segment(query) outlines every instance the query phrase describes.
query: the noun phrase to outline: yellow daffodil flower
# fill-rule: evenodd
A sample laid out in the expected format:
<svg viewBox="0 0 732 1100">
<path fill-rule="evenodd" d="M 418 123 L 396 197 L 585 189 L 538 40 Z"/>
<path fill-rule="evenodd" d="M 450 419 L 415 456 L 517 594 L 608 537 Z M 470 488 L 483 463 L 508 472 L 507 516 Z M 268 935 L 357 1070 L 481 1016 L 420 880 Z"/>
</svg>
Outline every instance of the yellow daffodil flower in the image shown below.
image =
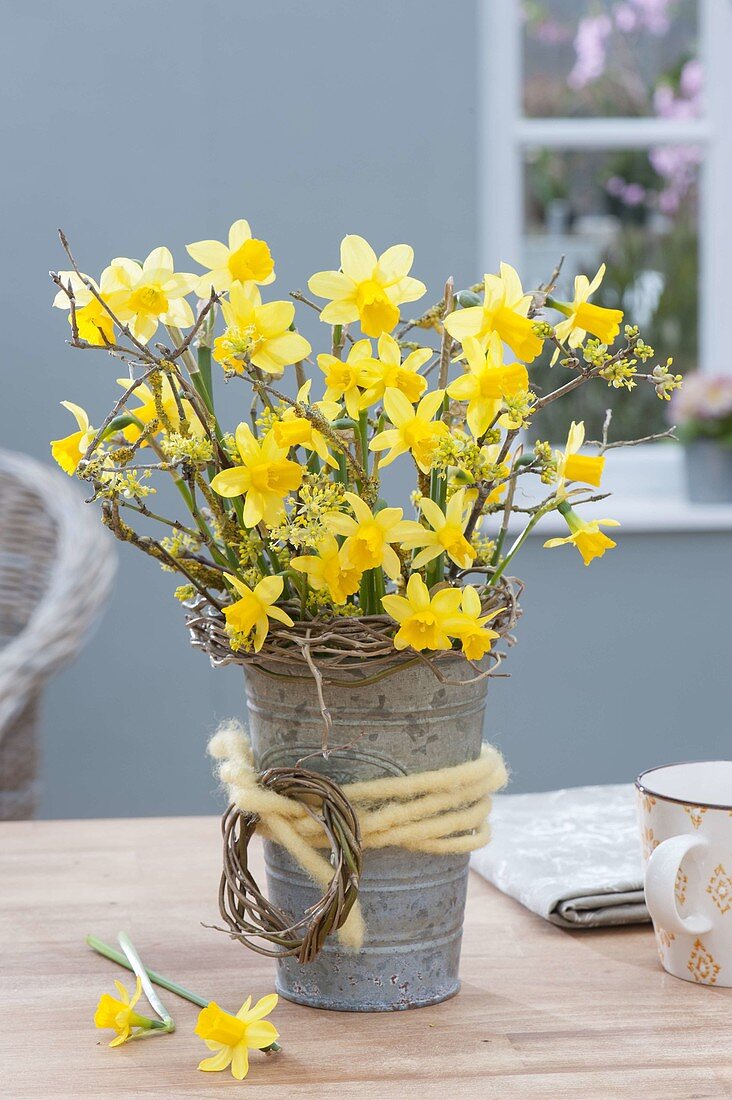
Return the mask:
<svg viewBox="0 0 732 1100">
<path fill-rule="evenodd" d="M 210 270 L 198 278 L 195 288 L 197 296 L 202 299 L 209 299 L 212 287 L 216 292 L 229 291 L 234 283 L 254 283 L 266 286 L 275 280 L 274 264 L 269 247 L 265 241 L 253 238 L 249 224 L 245 219 L 233 222 L 228 235 L 228 246 L 219 241 L 211 240 L 198 241 L 186 246 L 187 253 L 197 262 Z"/>
<path fill-rule="evenodd" d="M 232 1075 L 238 1080 L 245 1079 L 249 1068 L 248 1049 L 262 1050 L 278 1040 L 279 1034 L 274 1025 L 264 1019 L 275 1007 L 278 1001 L 276 993 L 261 998 L 252 1009 L 250 996 L 236 1015 L 229 1014 L 213 1001 L 200 1012 L 194 1032 L 206 1042 L 207 1048 L 218 1053 L 199 1062 L 199 1069 L 208 1072 L 222 1071 L 231 1066 Z"/>
<path fill-rule="evenodd" d="M 327 534 L 317 547 L 317 553 L 313 555 L 303 555 L 291 559 L 290 565 L 297 571 L 305 574 L 313 587 L 320 590 L 326 589 L 336 605 L 346 604 L 348 596 L 358 591 L 362 573 L 359 569 L 347 563 L 343 549 L 332 534 Z"/>
<path fill-rule="evenodd" d="M 484 278 L 484 301 L 482 305 L 456 310 L 446 317 L 444 323 L 448 333 L 463 344 L 467 337 L 475 337 L 485 348 L 492 333 L 496 333 L 511 349 L 518 358 L 528 363 L 533 361 L 542 351 L 542 339 L 534 332 L 533 323 L 527 316 L 532 299 L 531 294 L 524 294 L 518 274 L 513 267 L 505 263 L 500 263 L 500 275 L 486 274 Z"/>
<path fill-rule="evenodd" d="M 227 326 L 226 332 L 214 340 L 213 358 L 227 369 L 242 375 L 245 359 L 268 374 L 280 374 L 285 367 L 302 360 L 310 354 L 311 344 L 298 333 L 289 330 L 295 318 L 295 307 L 291 302 L 279 301 L 262 304 L 260 293 L 252 282 L 246 284 L 234 283 L 231 287 L 228 301 L 222 301 L 221 306 Z"/>
<path fill-rule="evenodd" d="M 324 400 L 330 402 L 344 402 L 349 416 L 357 420 L 361 409 L 362 395 L 359 387 L 365 386 L 364 365 L 371 362 L 372 347 L 369 340 L 360 340 L 352 345 L 345 362 L 328 352 L 317 355 L 317 363 L 324 376 L 326 388 Z"/>
<path fill-rule="evenodd" d="M 558 340 L 571 348 L 578 347 L 583 341 L 588 332 L 600 339 L 602 343 L 609 345 L 613 343 L 618 334 L 623 317 L 623 311 L 598 306 L 589 302 L 589 297 L 599 288 L 604 276 L 606 268 L 603 263 L 591 282 L 582 274 L 575 276 L 573 303 L 552 302 L 553 307 L 566 315 L 566 319 L 555 326 L 555 332 Z M 556 361 L 559 354 L 559 348 L 554 353 L 552 362 Z"/>
<path fill-rule="evenodd" d="M 73 271 L 63 271 L 58 273 L 65 286 L 70 285 L 74 295 L 76 319 L 79 337 L 92 345 L 104 346 L 114 342 L 114 322 L 104 306 L 83 281 L 85 279 L 92 283 L 101 296 L 117 316 L 127 297 L 126 291 L 120 290 L 114 268 L 110 265 L 103 271 L 98 284 L 86 274 L 82 278 Z M 59 290 L 53 301 L 53 307 L 69 310 L 69 324 L 71 324 L 71 314 L 69 298 L 64 291 Z"/>
<path fill-rule="evenodd" d="M 158 417 L 153 391 L 143 382 L 133 392 L 131 396 L 139 401 L 138 405 L 128 407 L 127 411 L 145 426 Z M 162 380 L 161 405 L 173 431 L 179 431 L 181 424 L 180 415 L 171 380 L 165 375 Z M 180 399 L 191 435 L 201 437 L 206 434 L 205 430 L 188 399 Z M 135 423 L 123 428 L 123 434 L 129 442 L 134 443 L 142 433 L 142 428 Z M 119 378 L 116 383 L 125 389 L 129 388 L 130 378 Z M 156 432 L 165 430 L 162 423 Z"/>
<path fill-rule="evenodd" d="M 426 394 L 415 409 L 403 392 L 395 389 L 386 389 L 384 396 L 384 407 L 393 427 L 377 434 L 370 442 L 370 449 L 377 452 L 389 449 L 388 455 L 378 461 L 381 468 L 388 465 L 400 455 L 410 451 L 421 472 L 429 473 L 434 453 L 440 441 L 449 436 L 449 429 L 443 421 L 433 419 L 443 402 L 444 390 L 439 390 Z"/>
<path fill-rule="evenodd" d="M 287 450 L 296 446 L 301 446 L 306 450 L 313 452 L 326 464 L 337 469 L 339 464 L 329 451 L 326 437 L 306 417 L 300 416 L 295 408 L 289 407 L 284 412 L 281 419 L 273 422 L 273 431 L 277 444 Z M 327 420 L 331 420 L 338 416 L 341 408 L 336 402 L 315 402 L 313 407 Z M 308 404 L 312 380 L 307 380 L 297 393 L 297 401 L 301 404 Z"/>
<path fill-rule="evenodd" d="M 118 1033 L 109 1045 L 113 1047 L 120 1045 L 134 1036 L 133 1028 L 139 1028 L 145 1031 L 149 1030 L 156 1025 L 150 1018 L 137 1014 L 134 1009 L 141 996 L 142 990 L 141 980 L 138 976 L 134 995 L 130 997 L 124 985 L 119 981 L 114 982 L 119 995 L 119 1000 L 108 994 L 103 994 L 98 1004 L 94 1018 L 94 1025 L 99 1029 L 110 1029 Z"/>
<path fill-rule="evenodd" d="M 427 379 L 418 373 L 420 369 L 435 353 L 430 348 L 419 348 L 411 352 L 402 363 L 401 350 L 397 341 L 386 332 L 379 337 L 378 346 L 378 359 L 371 358 L 364 362 L 362 373 L 362 384 L 367 387 L 362 398 L 362 408 L 370 407 L 382 398 L 386 389 L 395 389 L 403 393 L 412 404 L 416 404 L 427 388 Z"/>
<path fill-rule="evenodd" d="M 184 297 L 193 291 L 197 276 L 191 274 L 175 272 L 173 258 L 170 249 L 159 247 L 150 252 L 141 266 L 137 261 L 122 257 L 112 260 L 113 284 L 116 289 L 124 292 L 124 301 L 117 314 L 127 325 L 135 338 L 142 342 L 147 342 L 154 336 L 160 322 L 179 328 L 193 325 L 194 317 L 190 306 Z"/>
<path fill-rule="evenodd" d="M 225 577 L 242 598 L 223 608 L 228 627 L 237 633 L 247 636 L 254 632 L 254 651 L 259 652 L 268 633 L 269 627 L 269 619 L 274 619 L 288 626 L 293 626 L 293 621 L 289 615 L 274 604 L 282 594 L 284 583 L 282 576 L 266 576 L 252 589 L 231 574 L 225 573 Z"/>
<path fill-rule="evenodd" d="M 413 263 L 413 249 L 405 244 L 394 245 L 377 257 L 371 246 L 359 235 L 346 235 L 341 244 L 341 271 L 320 271 L 311 276 L 307 285 L 313 294 L 331 300 L 321 313 L 321 320 L 331 325 L 348 324 L 360 320 L 362 330 L 368 336 L 376 337 L 393 330 L 400 318 L 399 304 L 419 300 L 427 290 L 424 284 L 408 275 Z"/>
<path fill-rule="evenodd" d="M 288 493 L 299 488 L 303 475 L 302 466 L 286 458 L 288 450 L 278 445 L 273 431 L 269 431 L 261 441 L 257 440 L 248 425 L 241 423 L 237 428 L 235 437 L 242 464 L 219 472 L 211 481 L 211 488 L 220 495 L 228 498 L 246 496 L 242 521 L 247 528 L 252 528 L 263 520 L 270 526 L 278 524 L 284 512 L 284 499 Z"/>
<path fill-rule="evenodd" d="M 462 591 L 460 611 L 447 621 L 446 628 L 450 634 L 461 641 L 462 651 L 468 660 L 479 661 L 491 648 L 493 640 L 500 636 L 497 632 L 485 626 L 500 613 L 502 608 L 496 609 L 483 616 L 480 597 L 476 589 L 469 584 Z"/>
<path fill-rule="evenodd" d="M 475 551 L 464 537 L 464 531 L 467 524 L 472 506 L 466 502 L 466 491 L 462 489 L 452 495 L 447 505 L 445 513 L 432 499 L 422 497 L 419 504 L 422 513 L 430 525 L 431 530 L 419 526 L 419 533 L 415 533 L 404 540 L 404 545 L 412 549 L 424 547 L 412 561 L 412 568 L 418 570 L 444 552 L 459 568 L 468 568 L 475 559 Z"/>
<path fill-rule="evenodd" d="M 503 398 L 510 397 L 528 388 L 528 373 L 524 364 L 516 362 L 504 365 L 502 343 L 497 333 L 489 334 L 486 351 L 476 338 L 466 336 L 463 346 L 468 368 L 465 374 L 453 381 L 447 388 L 448 396 L 468 402 L 467 423 L 475 438 L 482 436 L 490 426 L 498 413 Z"/>
<path fill-rule="evenodd" d="M 571 532 L 569 536 L 562 538 L 554 538 L 547 540 L 544 544 L 544 548 L 551 548 L 566 544 L 574 544 L 580 552 L 586 566 L 597 557 L 602 557 L 607 549 L 614 548 L 617 544 L 600 530 L 600 526 L 619 526 L 618 521 L 611 519 L 604 519 L 589 521 L 584 521 L 569 507 L 565 504 L 559 508 L 563 515 Z"/>
<path fill-rule="evenodd" d="M 395 579 L 399 576 L 401 568 L 400 559 L 391 544 L 402 542 L 421 526 L 414 521 L 403 520 L 402 508 L 387 507 L 374 514 L 365 502 L 355 494 L 348 492 L 344 495 L 354 513 L 355 519 L 341 512 L 326 513 L 323 518 L 325 524 L 334 533 L 346 537 L 343 547 L 343 561 L 346 566 L 361 572 L 382 566 L 389 577 Z"/>
<path fill-rule="evenodd" d="M 62 401 L 61 405 L 73 414 L 77 422 L 78 430 L 63 438 L 50 443 L 52 456 L 64 472 L 71 476 L 75 473 L 80 462 L 96 433 L 89 423 L 88 415 L 83 408 L 71 402 Z"/>
<path fill-rule="evenodd" d="M 382 604 L 387 613 L 401 625 L 393 641 L 396 650 L 403 650 L 409 646 L 418 651 L 426 649 L 434 650 L 451 649 L 451 642 L 446 627 L 447 621 L 455 615 L 460 606 L 461 590 L 457 588 L 443 588 L 431 598 L 429 590 L 418 573 L 412 573 L 407 584 L 406 596 L 388 595 L 382 597 Z"/>
<path fill-rule="evenodd" d="M 605 457 L 601 455 L 583 455 L 578 453 L 583 445 L 585 437 L 585 429 L 584 422 L 577 423 L 573 421 L 570 427 L 564 452 L 560 451 L 555 452 L 559 482 L 557 489 L 557 496 L 562 497 L 566 495 L 565 488 L 565 482 L 579 482 L 597 487 L 600 486 L 605 463 Z"/>
</svg>

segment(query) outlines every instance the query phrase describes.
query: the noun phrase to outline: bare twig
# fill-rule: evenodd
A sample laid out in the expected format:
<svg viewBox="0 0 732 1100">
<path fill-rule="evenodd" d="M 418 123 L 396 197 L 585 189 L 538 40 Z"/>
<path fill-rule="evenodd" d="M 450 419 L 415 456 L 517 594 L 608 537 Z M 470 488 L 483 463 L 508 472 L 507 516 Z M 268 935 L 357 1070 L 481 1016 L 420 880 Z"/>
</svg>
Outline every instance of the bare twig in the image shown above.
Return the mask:
<svg viewBox="0 0 732 1100">
<path fill-rule="evenodd" d="M 443 325 L 439 362 L 438 389 L 444 390 L 447 385 L 450 357 L 453 341 L 445 326 Z M 451 275 L 445 283 L 443 305 L 443 318 L 454 310 L 454 281 Z"/>
</svg>

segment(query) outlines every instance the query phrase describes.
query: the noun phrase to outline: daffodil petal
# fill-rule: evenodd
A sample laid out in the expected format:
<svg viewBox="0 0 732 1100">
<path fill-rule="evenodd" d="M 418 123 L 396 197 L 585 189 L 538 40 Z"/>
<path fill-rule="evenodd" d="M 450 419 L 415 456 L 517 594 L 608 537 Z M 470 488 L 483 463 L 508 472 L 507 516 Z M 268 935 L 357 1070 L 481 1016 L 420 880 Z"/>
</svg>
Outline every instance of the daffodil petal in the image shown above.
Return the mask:
<svg viewBox="0 0 732 1100">
<path fill-rule="evenodd" d="M 198 1066 L 199 1070 L 206 1072 L 218 1072 L 226 1069 L 231 1064 L 234 1052 L 234 1049 L 230 1047 L 224 1047 L 216 1055 L 202 1060 Z"/>
</svg>

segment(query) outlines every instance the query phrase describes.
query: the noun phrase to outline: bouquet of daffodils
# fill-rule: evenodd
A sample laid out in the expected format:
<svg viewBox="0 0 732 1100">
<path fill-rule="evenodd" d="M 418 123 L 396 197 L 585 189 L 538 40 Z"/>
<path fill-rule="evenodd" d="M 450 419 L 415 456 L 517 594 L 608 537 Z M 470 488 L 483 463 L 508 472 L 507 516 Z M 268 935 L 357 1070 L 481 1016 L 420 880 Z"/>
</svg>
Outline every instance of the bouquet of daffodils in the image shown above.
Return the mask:
<svg viewBox="0 0 732 1100">
<path fill-rule="evenodd" d="M 202 273 L 177 272 L 169 249 L 155 247 L 143 262 L 116 257 L 95 281 L 79 269 L 64 235 L 60 236 L 72 269 L 51 274 L 59 291 L 53 304 L 68 311 L 72 347 L 100 350 L 119 362 L 119 395 L 95 428 L 79 405 L 62 402 L 77 424 L 75 432 L 50 444 L 61 469 L 90 483 L 108 529 L 183 578 L 175 595 L 216 619 L 230 655 L 253 659 L 279 639 L 326 623 L 332 651 L 355 623 L 381 630 L 391 652 L 459 651 L 476 663 L 490 651 L 501 609 L 501 580 L 527 535 L 549 512 L 558 511 L 567 523 L 567 537 L 548 539 L 547 548 L 571 543 L 587 565 L 616 544 L 604 531 L 616 521 L 583 518 L 582 505 L 598 499 L 608 443 L 608 431 L 586 451 L 584 423 L 573 423 L 563 450 L 540 441 L 528 448 L 524 430 L 546 406 L 590 382 L 631 390 L 642 380 L 666 400 L 681 380 L 666 367 L 643 368 L 655 354 L 621 312 L 592 302 L 604 275 L 576 276 L 572 302 L 553 297 L 558 273 L 533 292 L 525 292 L 517 272 L 506 263 L 476 286 L 456 293 L 450 279 L 439 301 L 411 320 L 403 316 L 404 306 L 423 298 L 427 287 L 412 275 L 413 249 L 401 243 L 377 255 L 367 240 L 352 234 L 342 240 L 339 265 L 309 278 L 309 297 L 298 291 L 277 299 L 271 292 L 276 267 L 269 248 L 242 219 L 231 226 L 226 243 L 207 239 L 186 246 Z M 389 473 L 393 462 L 408 464 L 414 476 L 413 516 L 389 502 Z M 166 515 L 151 500 L 157 477 L 170 477 L 190 519 Z M 558 385 L 540 394 L 532 384 L 531 365 L 548 342 L 552 347 Z M 327 342 L 318 354 L 297 328 L 295 305 L 318 313 Z M 530 505 L 516 487 L 528 477 L 541 488 Z"/>
</svg>

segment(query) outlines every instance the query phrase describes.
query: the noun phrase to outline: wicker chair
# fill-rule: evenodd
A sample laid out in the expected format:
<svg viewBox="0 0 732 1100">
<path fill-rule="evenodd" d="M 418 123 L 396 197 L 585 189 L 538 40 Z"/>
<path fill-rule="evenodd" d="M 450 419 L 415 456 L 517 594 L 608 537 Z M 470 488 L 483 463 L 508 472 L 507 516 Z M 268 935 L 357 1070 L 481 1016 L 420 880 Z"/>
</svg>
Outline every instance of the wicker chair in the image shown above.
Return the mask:
<svg viewBox="0 0 732 1100">
<path fill-rule="evenodd" d="M 74 485 L 62 474 L 27 457 L 0 449 L 0 820 L 32 817 L 37 801 L 38 716 L 41 693 L 45 682 L 78 652 L 110 590 L 116 567 L 116 555 L 113 544 L 94 510 L 85 507 Z"/>
</svg>

